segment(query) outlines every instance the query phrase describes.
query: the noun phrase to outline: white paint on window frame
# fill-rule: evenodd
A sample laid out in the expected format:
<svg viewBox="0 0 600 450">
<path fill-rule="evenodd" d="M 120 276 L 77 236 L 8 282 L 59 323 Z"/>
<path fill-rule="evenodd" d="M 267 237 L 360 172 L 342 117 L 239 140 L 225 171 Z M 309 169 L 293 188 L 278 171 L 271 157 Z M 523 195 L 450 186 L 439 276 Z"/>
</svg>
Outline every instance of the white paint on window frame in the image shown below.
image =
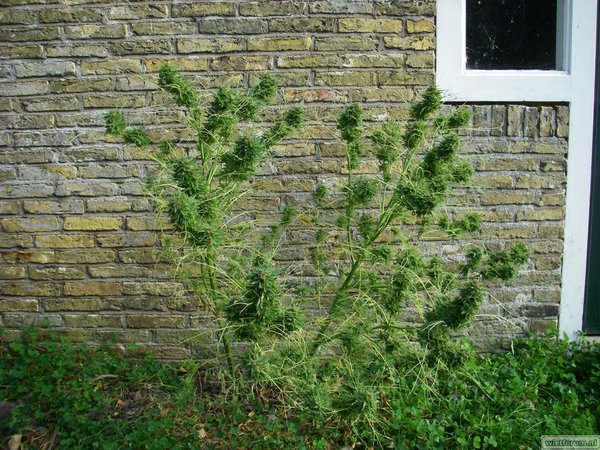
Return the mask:
<svg viewBox="0 0 600 450">
<path fill-rule="evenodd" d="M 563 35 L 562 50 L 557 61 L 566 69 L 558 71 L 534 70 L 466 70 L 466 0 L 437 0 L 436 81 L 448 101 L 483 102 L 542 102 L 547 103 L 568 102 L 570 108 L 565 227 L 559 330 L 573 338 L 582 330 L 587 260 L 593 135 L 594 97 L 596 62 L 596 40 L 597 0 L 561 0 L 564 8 L 558 16 L 565 20 L 557 33 L 559 40 Z"/>
</svg>

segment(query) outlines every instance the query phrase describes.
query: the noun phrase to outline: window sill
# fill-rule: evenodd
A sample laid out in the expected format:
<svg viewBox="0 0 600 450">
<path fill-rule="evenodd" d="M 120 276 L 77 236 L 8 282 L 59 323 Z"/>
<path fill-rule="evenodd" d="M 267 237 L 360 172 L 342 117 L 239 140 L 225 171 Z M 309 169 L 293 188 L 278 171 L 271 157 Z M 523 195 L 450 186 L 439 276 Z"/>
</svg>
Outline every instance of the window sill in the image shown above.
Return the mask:
<svg viewBox="0 0 600 450">
<path fill-rule="evenodd" d="M 571 76 L 568 72 L 556 71 L 528 70 L 524 71 L 514 70 L 474 70 L 444 71 L 442 67 L 438 67 L 437 76 L 437 84 L 445 93 L 447 99 L 460 101 L 499 102 L 566 102 L 570 100 L 571 84 Z"/>
</svg>

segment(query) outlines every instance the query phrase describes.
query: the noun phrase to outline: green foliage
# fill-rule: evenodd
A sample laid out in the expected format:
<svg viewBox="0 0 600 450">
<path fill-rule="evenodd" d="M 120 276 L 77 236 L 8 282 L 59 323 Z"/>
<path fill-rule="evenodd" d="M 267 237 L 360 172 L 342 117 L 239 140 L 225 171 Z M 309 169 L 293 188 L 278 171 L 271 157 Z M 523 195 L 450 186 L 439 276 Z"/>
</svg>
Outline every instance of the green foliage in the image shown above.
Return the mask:
<svg viewBox="0 0 600 450">
<path fill-rule="evenodd" d="M 269 129 L 264 134 L 261 139 L 263 143 L 267 148 L 271 148 L 271 147 L 287 137 L 294 131 L 302 127 L 303 125 L 304 110 L 299 107 L 289 108 L 283 119 L 277 122 Z"/>
<path fill-rule="evenodd" d="M 276 92 L 276 81 L 269 74 L 261 75 L 252 87 L 243 91 L 224 86 L 217 91 L 206 108 L 199 104 L 199 96 L 192 84 L 173 67 L 167 65 L 160 68 L 158 82 L 162 89 L 171 95 L 177 105 L 184 108 L 188 116 L 188 124 L 196 141 L 196 152 L 181 148 L 165 139 L 160 141 L 154 157 L 158 165 L 157 175 L 148 180 L 149 192 L 154 196 L 158 211 L 166 213 L 175 231 L 184 239 L 178 273 L 187 282 L 201 304 L 214 314 L 220 325 L 220 334 L 233 378 L 235 370 L 229 335 L 233 333 L 241 339 L 258 340 L 266 329 L 278 333 L 288 332 L 301 324 L 301 314 L 293 304 L 284 306 L 276 270 L 272 267 L 266 251 L 276 252 L 275 243 L 292 221 L 291 208 L 285 209 L 281 223 L 267 227 L 268 231 L 258 231 L 259 238 L 250 235 L 253 230 L 244 223 L 231 223 L 231 213 L 244 196 L 246 188 L 242 184 L 254 175 L 260 162 L 274 146 L 303 125 L 303 110 L 300 106 L 287 109 L 279 120 L 261 133 L 255 130 L 242 135 L 237 132 L 239 122 L 255 120 L 261 108 L 271 101 Z M 107 131 L 120 135 L 127 142 L 143 147 L 150 143 L 149 135 L 141 128 L 127 128 L 120 112 L 107 113 Z M 266 248 L 263 256 L 260 248 L 252 248 L 252 242 L 263 242 Z M 222 269 L 226 262 L 231 273 L 225 274 Z"/>
<path fill-rule="evenodd" d="M 157 363 L 150 355 L 135 363 L 119 357 L 108 347 L 89 348 L 56 337 L 42 338 L 36 329 L 24 330 L 22 338 L 9 344 L 0 342 L 0 393 L 2 413 L 0 417 L 0 435 L 4 439 L 15 434 L 23 434 L 22 448 L 55 448 L 72 450 L 138 448 L 154 449 L 175 448 L 198 448 L 202 445 L 194 428 L 202 412 L 196 397 L 193 378 L 182 377 L 175 366 Z M 191 368 L 194 364 L 186 363 L 181 366 Z"/>
<path fill-rule="evenodd" d="M 233 149 L 230 153 L 224 154 L 221 160 L 223 164 L 223 173 L 228 176 L 237 181 L 247 180 L 254 172 L 257 164 L 265 152 L 265 147 L 261 139 L 256 136 L 241 136 L 237 140 Z"/>
<path fill-rule="evenodd" d="M 376 149 L 376 154 L 379 164 L 379 170 L 382 172 L 385 182 L 391 181 L 392 177 L 391 171 L 392 165 L 399 159 L 401 152 L 400 144 L 402 137 L 401 131 L 399 125 L 393 122 L 385 122 L 381 129 L 374 131 L 371 137 Z"/>
<path fill-rule="evenodd" d="M 126 143 L 130 143 L 142 148 L 146 146 L 150 143 L 150 138 L 148 134 L 144 129 L 140 128 L 131 128 L 124 131 L 122 135 Z"/>
<path fill-rule="evenodd" d="M 347 203 L 351 208 L 367 206 L 376 196 L 379 191 L 379 184 L 377 180 L 364 177 L 359 177 L 352 180 L 350 184 L 346 187 L 347 195 Z"/>
<path fill-rule="evenodd" d="M 362 132 L 360 128 L 362 124 L 363 110 L 357 103 L 351 103 L 340 116 L 337 122 L 337 128 L 341 133 L 341 139 L 346 143 L 348 168 L 351 172 L 358 166 L 359 160 L 363 153 L 363 146 L 361 142 Z"/>
<path fill-rule="evenodd" d="M 142 128 L 128 128 L 126 122 L 122 113 L 118 111 L 111 111 L 104 115 L 106 131 L 109 134 L 122 137 L 126 143 L 133 144 L 141 148 L 147 146 L 150 142 L 150 137 L 146 131 Z"/>
<path fill-rule="evenodd" d="M 503 280 L 508 280 L 514 278 L 520 266 L 524 264 L 529 260 L 530 254 L 530 250 L 522 243 L 516 243 L 507 250 L 499 251 L 490 253 L 487 260 L 485 262 L 485 267 L 482 272 L 482 276 L 486 279 L 499 278 Z"/>
<path fill-rule="evenodd" d="M 226 315 L 231 324 L 235 327 L 235 333 L 241 340 L 256 340 L 271 324 L 280 330 L 291 330 L 295 328 L 297 320 L 291 311 L 284 311 L 282 303 L 282 290 L 277 273 L 271 262 L 260 256 L 248 275 L 244 292 L 240 297 L 231 299 L 226 308 Z"/>
<path fill-rule="evenodd" d="M 459 370 L 449 371 L 441 367 L 426 367 L 405 353 L 402 366 L 373 365 L 374 360 L 361 360 L 359 371 L 353 371 L 342 360 L 329 367 L 318 365 L 318 378 L 304 377 L 303 396 L 313 407 L 302 410 L 272 400 L 273 393 L 257 386 L 238 399 L 232 399 L 227 391 L 207 390 L 219 380 L 205 371 L 206 361 L 184 361 L 177 364 L 159 363 L 149 356 L 140 361 L 132 362 L 118 357 L 107 347 L 88 348 L 63 339 L 41 338 L 37 330 L 26 330 L 21 339 L 10 343 L 0 342 L 0 396 L 3 413 L 0 417 L 0 436 L 22 435 L 22 448 L 92 449 L 237 448 L 272 449 L 276 448 L 323 449 L 365 444 L 374 448 L 489 449 L 538 448 L 541 435 L 596 434 L 600 423 L 600 404 L 598 392 L 600 378 L 600 345 L 559 339 L 556 333 L 517 339 L 508 346 L 510 350 L 473 359 Z M 283 366 L 278 367 L 265 360 L 261 349 L 248 352 L 247 365 L 257 371 L 254 380 L 274 373 L 280 379 Z M 300 361 L 306 357 L 291 344 L 287 349 L 290 360 Z M 340 376 L 336 389 L 326 382 Z M 327 407 L 336 413 L 322 415 Z M 350 339 L 353 330 L 349 330 L 345 338 Z"/>
<path fill-rule="evenodd" d="M 442 96 L 440 91 L 434 87 L 429 87 L 424 93 L 421 101 L 415 104 L 411 109 L 411 117 L 415 120 L 426 120 L 439 110 L 442 104 Z"/>
<path fill-rule="evenodd" d="M 177 69 L 169 65 L 165 65 L 160 68 L 159 72 L 158 83 L 161 88 L 172 95 L 173 98 L 178 105 L 186 108 L 190 111 L 198 114 L 200 110 L 199 107 L 199 101 L 197 92 L 189 81 L 179 73 Z M 199 116 L 195 116 L 195 119 L 199 119 Z"/>
<path fill-rule="evenodd" d="M 110 111 L 104 115 L 105 122 L 106 126 L 106 133 L 119 136 L 122 135 L 127 125 L 126 124 L 123 114 L 119 111 Z"/>
<path fill-rule="evenodd" d="M 441 217 L 439 221 L 439 226 L 451 236 L 456 237 L 468 233 L 473 233 L 481 229 L 482 221 L 479 215 L 472 213 L 468 213 L 463 219 L 452 221 L 446 216 Z"/>
<path fill-rule="evenodd" d="M 166 213 L 182 242 L 179 272 L 205 307 L 214 314 L 232 380 L 239 380 L 233 392 L 245 388 L 281 403 L 282 407 L 313 424 L 324 423 L 349 440 L 379 449 L 385 446 L 451 448 L 447 430 L 463 420 L 452 413 L 442 421 L 417 420 L 418 427 L 402 431 L 403 417 L 421 409 L 434 418 L 432 402 L 440 408 L 452 408 L 452 383 L 468 383 L 459 374 L 473 375 L 476 357 L 471 342 L 454 336 L 469 326 L 486 297 L 485 284 L 489 280 L 511 280 L 530 257 L 527 248 L 520 244 L 494 251 L 472 246 L 460 263 L 421 253 L 418 241 L 433 227 L 453 238 L 480 230 L 481 220 L 475 213 L 452 219 L 437 212 L 454 188 L 470 179 L 474 168 L 458 156 L 460 145 L 458 129 L 468 123 L 471 114 L 464 108 L 442 115 L 440 91 L 431 87 L 411 109 L 406 126 L 389 122 L 374 130 L 364 130 L 363 109 L 355 102 L 346 107 L 336 123 L 346 150 L 347 171 L 341 192 L 331 192 L 319 182 L 312 193 L 314 206 L 300 211 L 288 204 L 267 223 L 255 223 L 242 200 L 261 161 L 279 143 L 303 125 L 303 108 L 290 108 L 263 131 L 245 125 L 243 134 L 238 131 L 238 123 L 256 119 L 261 108 L 272 100 L 276 90 L 274 79 L 265 74 L 247 91 L 221 86 L 205 109 L 198 105 L 190 84 L 173 68 L 162 68 L 158 83 L 187 111 L 196 146 L 190 150 L 162 140 L 155 156 L 159 171 L 149 184 L 159 210 Z M 299 274 L 293 266 L 283 275 L 276 263 L 278 250 L 296 220 L 314 227 L 314 240 Z M 452 431 L 460 445 L 491 446 L 500 441 L 493 435 L 458 434 Z M 363 136 L 368 136 L 381 173 L 364 175 L 362 156 L 366 153 Z M 118 129 L 126 141 L 138 130 L 107 123 L 107 129 Z M 240 359 L 235 359 L 231 339 L 247 342 Z M 269 436 L 269 445 L 284 445 L 285 440 Z M 311 320 L 303 320 L 303 311 L 311 309 Z M 460 388 L 469 396 L 473 387 L 465 384 Z M 273 426 L 256 421 L 252 423 L 273 431 Z M 299 278 L 311 277 L 307 283 L 297 286 Z M 321 447 L 327 445 L 318 436 L 314 441 Z"/>
<path fill-rule="evenodd" d="M 256 83 L 250 88 L 249 96 L 260 102 L 267 104 L 271 98 L 275 95 L 277 87 L 276 80 L 272 77 L 268 75 L 260 75 Z"/>
</svg>

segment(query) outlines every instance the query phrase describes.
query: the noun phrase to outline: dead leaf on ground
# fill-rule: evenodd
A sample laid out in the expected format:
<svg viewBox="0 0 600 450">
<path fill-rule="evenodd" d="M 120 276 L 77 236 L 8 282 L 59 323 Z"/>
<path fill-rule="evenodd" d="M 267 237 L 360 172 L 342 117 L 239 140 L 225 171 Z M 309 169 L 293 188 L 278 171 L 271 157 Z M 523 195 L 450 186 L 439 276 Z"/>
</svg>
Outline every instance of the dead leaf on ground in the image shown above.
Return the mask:
<svg viewBox="0 0 600 450">
<path fill-rule="evenodd" d="M 8 441 L 8 450 L 19 450 L 21 442 L 22 436 L 21 434 L 16 434 L 12 436 L 11 436 Z"/>
</svg>

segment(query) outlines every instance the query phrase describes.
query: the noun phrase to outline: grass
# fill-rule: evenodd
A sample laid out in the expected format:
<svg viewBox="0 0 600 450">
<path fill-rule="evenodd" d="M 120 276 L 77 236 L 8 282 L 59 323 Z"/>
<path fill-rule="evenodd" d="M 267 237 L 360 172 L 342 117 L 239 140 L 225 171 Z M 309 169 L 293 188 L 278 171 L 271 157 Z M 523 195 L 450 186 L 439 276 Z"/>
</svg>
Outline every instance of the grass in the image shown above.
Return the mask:
<svg viewBox="0 0 600 450">
<path fill-rule="evenodd" d="M 510 351 L 483 357 L 458 369 L 446 371 L 442 368 L 422 370 L 407 366 L 405 377 L 396 381 L 395 387 L 379 394 L 379 404 L 386 404 L 385 430 L 378 430 L 377 438 L 360 420 L 345 421 L 333 416 L 323 422 L 306 411 L 298 411 L 265 389 L 252 388 L 250 383 L 241 385 L 237 393 L 224 389 L 218 371 L 192 360 L 175 363 L 158 362 L 148 355 L 143 361 L 129 361 L 121 358 L 109 347 L 90 347 L 51 337 L 41 337 L 39 331 L 29 328 L 18 341 L 0 344 L 0 433 L 2 445 L 20 440 L 22 449 L 250 449 L 337 449 L 344 445 L 355 445 L 359 448 L 538 448 L 543 434 L 597 434 L 600 429 L 600 346 L 558 340 L 555 334 L 519 339 L 511 344 Z"/>
</svg>

